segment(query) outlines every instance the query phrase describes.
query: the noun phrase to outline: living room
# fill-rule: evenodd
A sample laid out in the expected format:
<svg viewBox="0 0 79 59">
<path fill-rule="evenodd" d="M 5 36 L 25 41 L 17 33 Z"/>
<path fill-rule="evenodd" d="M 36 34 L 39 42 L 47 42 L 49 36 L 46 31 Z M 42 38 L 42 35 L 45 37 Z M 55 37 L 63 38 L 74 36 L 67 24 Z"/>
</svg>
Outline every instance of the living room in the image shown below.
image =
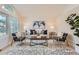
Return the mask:
<svg viewBox="0 0 79 59">
<path fill-rule="evenodd" d="M 6 21 L 6 23 L 4 22 L 3 21 L 4 25 L 3 27 L 1 23 L 1 27 L 2 26 L 0 29 L 2 28 L 5 29 L 7 30 L 1 31 L 0 37 L 1 35 L 0 45 L 0 49 L 1 53 L 0 54 L 26 54 L 28 55 L 31 54 L 35 55 L 38 54 L 36 55 L 45 54 L 77 54 L 79 53 L 79 49 L 75 49 L 78 48 L 79 48 L 79 46 L 77 46 L 75 45 L 79 43 L 79 39 L 78 41 L 76 36 L 75 39 L 73 33 L 74 31 L 70 28 L 71 26 L 64 20 L 67 20 L 69 15 L 70 16 L 72 15 L 70 14 L 75 14 L 76 12 L 76 15 L 79 15 L 78 13 L 79 9 L 79 5 L 67 5 L 63 4 L 61 5 L 57 4 L 53 5 L 52 4 L 46 5 L 35 4 L 35 5 L 30 4 L 16 5 L 17 4 L 13 5 L 7 5 L 3 4 L 5 5 L 0 5 L 0 18 Z M 64 52 L 61 53 L 61 49 L 62 47 L 62 51 L 65 50 Z M 16 50 L 21 50 L 21 52 L 21 53 L 20 52 L 20 51 L 13 51 Z M 41 50 L 42 50 L 42 52 L 38 52 Z M 28 51 L 24 53 L 23 51 Z M 29 50 L 30 48 L 30 53 L 29 52 L 28 48 Z M 60 49 L 60 52 L 55 52 L 58 51 L 59 51 Z M 6 37 L 6 41 L 5 39 Z M 26 50 L 23 50 L 24 49 Z M 52 51 L 53 50 L 55 51 Z M 13 52 L 10 52 L 11 51 Z"/>
</svg>

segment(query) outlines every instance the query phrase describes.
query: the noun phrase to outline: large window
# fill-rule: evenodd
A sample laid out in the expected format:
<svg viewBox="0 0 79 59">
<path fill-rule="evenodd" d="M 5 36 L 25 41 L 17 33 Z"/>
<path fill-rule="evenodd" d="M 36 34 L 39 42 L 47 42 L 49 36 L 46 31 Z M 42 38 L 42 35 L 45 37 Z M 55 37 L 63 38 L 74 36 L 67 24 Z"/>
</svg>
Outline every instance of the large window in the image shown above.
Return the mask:
<svg viewBox="0 0 79 59">
<path fill-rule="evenodd" d="M 18 32 L 19 28 L 18 24 L 19 26 L 18 21 L 18 20 L 16 16 L 15 9 L 13 6 L 14 5 L 11 5 L 7 4 L 9 5 L 4 5 L 6 11 L 7 11 L 12 15 L 8 17 L 10 18 L 8 19 L 10 24 L 8 25 L 10 25 L 10 29 L 11 33 L 13 33 Z"/>
<path fill-rule="evenodd" d="M 18 26 L 19 24 L 18 24 L 18 20 L 14 8 L 12 7 L 12 5 L 5 5 L 3 6 L 3 9 L 2 9 L 3 11 L 0 11 L 0 48 L 2 48 L 8 44 L 9 41 L 8 41 L 8 38 L 10 38 L 11 35 L 11 33 L 15 33 L 15 32 L 18 32 L 19 29 L 19 26 Z M 5 12 L 5 11 L 7 11 Z M 8 12 L 6 13 L 6 12 Z"/>
<path fill-rule="evenodd" d="M 5 12 L 1 13 L 0 14 L 0 35 L 2 35 L 4 33 L 8 33 L 8 30 L 11 34 L 12 33 L 18 32 L 19 28 L 18 24 L 19 26 L 18 21 L 15 11 L 15 7 L 14 9 L 13 5 L 8 5 L 10 4 L 6 5 L 3 5 L 4 8 L 3 8 L 6 12 L 7 10 L 7 14 L 8 13 L 11 15 L 7 15 L 7 21 L 6 19 L 6 15 L 2 13 L 6 13 Z"/>
<path fill-rule="evenodd" d="M 15 17 L 11 17 L 9 21 L 10 21 L 10 25 L 11 33 L 13 33 L 18 32 L 19 28 L 18 19 Z"/>
</svg>

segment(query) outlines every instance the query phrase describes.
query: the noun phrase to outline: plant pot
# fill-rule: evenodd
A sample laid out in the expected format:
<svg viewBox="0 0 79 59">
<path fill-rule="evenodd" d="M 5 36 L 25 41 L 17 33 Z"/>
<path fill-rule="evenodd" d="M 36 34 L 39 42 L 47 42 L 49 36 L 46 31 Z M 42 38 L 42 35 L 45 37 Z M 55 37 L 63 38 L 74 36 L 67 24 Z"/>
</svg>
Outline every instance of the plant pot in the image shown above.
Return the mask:
<svg viewBox="0 0 79 59">
<path fill-rule="evenodd" d="M 79 53 L 79 44 L 77 45 L 76 43 L 75 48 L 75 52 Z"/>
<path fill-rule="evenodd" d="M 74 42 L 75 44 L 79 44 L 79 37 L 75 36 L 74 37 Z"/>
</svg>

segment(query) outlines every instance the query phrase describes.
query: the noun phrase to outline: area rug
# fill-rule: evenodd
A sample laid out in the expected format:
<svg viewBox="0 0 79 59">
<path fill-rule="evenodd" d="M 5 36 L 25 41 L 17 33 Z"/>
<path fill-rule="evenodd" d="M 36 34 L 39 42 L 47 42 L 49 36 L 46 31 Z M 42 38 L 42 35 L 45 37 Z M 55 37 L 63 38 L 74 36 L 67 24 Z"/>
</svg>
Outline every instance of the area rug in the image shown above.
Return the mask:
<svg viewBox="0 0 79 59">
<path fill-rule="evenodd" d="M 7 51 L 0 53 L 2 55 L 79 55 L 77 53 L 70 48 L 53 48 L 55 49 L 51 48 L 45 46 L 37 45 L 35 46 L 28 46 L 26 47 L 22 46 L 18 46 L 8 49 L 7 50 Z"/>
</svg>

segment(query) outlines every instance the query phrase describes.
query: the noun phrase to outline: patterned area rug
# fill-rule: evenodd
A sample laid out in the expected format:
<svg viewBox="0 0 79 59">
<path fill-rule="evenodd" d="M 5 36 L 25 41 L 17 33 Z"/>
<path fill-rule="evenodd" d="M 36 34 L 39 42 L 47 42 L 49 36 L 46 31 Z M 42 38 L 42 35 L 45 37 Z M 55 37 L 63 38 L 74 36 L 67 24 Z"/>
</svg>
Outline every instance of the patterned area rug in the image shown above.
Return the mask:
<svg viewBox="0 0 79 59">
<path fill-rule="evenodd" d="M 70 48 L 50 48 L 45 46 L 37 45 L 35 46 L 15 46 L 11 47 L 8 49 L 0 53 L 2 55 L 79 55 L 75 52 L 74 51 L 74 50 Z"/>
</svg>

